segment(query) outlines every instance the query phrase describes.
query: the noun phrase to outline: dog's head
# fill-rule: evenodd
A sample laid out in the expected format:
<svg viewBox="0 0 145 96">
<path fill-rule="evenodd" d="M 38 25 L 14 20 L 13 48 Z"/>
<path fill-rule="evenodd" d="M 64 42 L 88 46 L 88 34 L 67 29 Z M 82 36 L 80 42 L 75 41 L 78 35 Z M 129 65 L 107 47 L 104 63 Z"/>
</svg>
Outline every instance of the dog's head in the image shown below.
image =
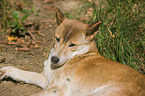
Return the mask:
<svg viewBox="0 0 145 96">
<path fill-rule="evenodd" d="M 81 22 L 77 20 L 70 20 L 64 17 L 63 13 L 58 9 L 56 7 L 56 18 L 58 25 L 58 26 L 55 31 L 55 40 L 54 45 L 51 51 L 50 55 L 51 61 L 51 65 L 56 66 L 61 66 L 69 59 L 77 55 L 79 55 L 84 54 L 88 52 L 90 48 L 90 41 L 91 43 L 94 37 L 97 33 L 99 26 L 101 22 L 93 23 L 88 25 Z"/>
</svg>

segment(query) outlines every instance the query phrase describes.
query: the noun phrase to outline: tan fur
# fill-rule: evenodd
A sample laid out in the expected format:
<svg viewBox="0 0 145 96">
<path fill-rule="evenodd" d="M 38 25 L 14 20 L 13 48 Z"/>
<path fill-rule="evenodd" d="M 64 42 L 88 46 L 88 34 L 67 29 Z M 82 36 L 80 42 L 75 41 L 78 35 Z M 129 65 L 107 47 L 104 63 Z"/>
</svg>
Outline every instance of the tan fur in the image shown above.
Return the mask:
<svg viewBox="0 0 145 96">
<path fill-rule="evenodd" d="M 24 81 L 27 83 L 34 84 L 41 87 L 46 90 L 41 92 L 34 95 L 32 96 L 145 96 L 145 77 L 144 75 L 125 65 L 106 59 L 100 55 L 98 51 L 97 50 L 95 43 L 93 39 L 96 34 L 97 34 L 98 30 L 98 28 L 101 22 L 95 23 L 88 25 L 85 24 L 76 20 L 70 20 L 64 17 L 62 13 L 59 9 L 56 8 L 57 14 L 58 26 L 55 31 L 55 39 L 54 46 L 51 51 L 48 59 L 44 63 L 44 70 L 42 74 L 31 72 L 21 70 L 16 68 L 10 67 L 5 67 L 0 70 L 3 72 L 1 79 L 7 76 L 19 81 Z M 51 58 L 54 56 L 56 58 Z"/>
</svg>

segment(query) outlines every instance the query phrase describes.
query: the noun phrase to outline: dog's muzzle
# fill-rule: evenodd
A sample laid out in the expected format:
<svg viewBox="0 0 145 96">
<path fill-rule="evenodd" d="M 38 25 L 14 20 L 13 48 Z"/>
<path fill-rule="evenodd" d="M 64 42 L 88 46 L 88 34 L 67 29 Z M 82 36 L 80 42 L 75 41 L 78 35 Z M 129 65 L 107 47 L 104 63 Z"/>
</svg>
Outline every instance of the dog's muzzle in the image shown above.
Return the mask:
<svg viewBox="0 0 145 96">
<path fill-rule="evenodd" d="M 59 58 L 56 56 L 52 56 L 51 58 L 51 62 L 56 65 L 57 65 L 58 61 L 59 63 Z"/>
</svg>

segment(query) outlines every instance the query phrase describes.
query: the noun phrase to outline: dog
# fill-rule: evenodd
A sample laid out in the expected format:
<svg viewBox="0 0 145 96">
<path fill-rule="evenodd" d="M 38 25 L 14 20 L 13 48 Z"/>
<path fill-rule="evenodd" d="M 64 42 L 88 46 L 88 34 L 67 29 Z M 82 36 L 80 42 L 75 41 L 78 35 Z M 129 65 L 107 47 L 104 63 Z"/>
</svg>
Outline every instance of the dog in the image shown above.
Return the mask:
<svg viewBox="0 0 145 96">
<path fill-rule="evenodd" d="M 49 59 L 44 62 L 44 71 L 40 74 L 35 72 L 31 72 L 18 69 L 10 66 L 1 68 L 1 75 L 0 79 L 6 78 L 6 76 L 18 81 L 23 81 L 27 83 L 32 84 L 39 86 L 45 90 L 31 96 L 145 96 L 145 76 L 142 74 L 127 66 L 102 57 L 97 50 L 94 38 L 98 31 L 101 21 L 89 24 L 85 24 L 77 20 L 71 20 L 67 19 L 61 11 L 57 8 L 55 8 L 56 12 L 56 19 L 58 26 L 55 31 L 55 38 L 53 47 L 49 55 Z"/>
</svg>

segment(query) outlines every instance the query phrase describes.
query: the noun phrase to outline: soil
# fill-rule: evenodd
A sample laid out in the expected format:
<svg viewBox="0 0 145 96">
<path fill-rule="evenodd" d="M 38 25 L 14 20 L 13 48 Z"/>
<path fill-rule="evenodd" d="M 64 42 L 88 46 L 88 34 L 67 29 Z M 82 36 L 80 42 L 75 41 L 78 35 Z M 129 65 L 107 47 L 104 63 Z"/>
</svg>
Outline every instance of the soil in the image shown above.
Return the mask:
<svg viewBox="0 0 145 96">
<path fill-rule="evenodd" d="M 55 11 L 53 7 L 54 6 L 56 6 L 64 12 L 68 12 L 71 11 L 76 8 L 77 5 L 78 7 L 79 0 L 29 0 L 32 2 L 30 3 L 25 2 L 28 0 L 17 0 L 17 1 L 21 1 L 24 2 L 26 8 L 30 9 L 30 7 L 28 7 L 33 5 L 36 10 L 39 9 L 41 10 L 39 14 L 41 15 L 37 17 L 33 15 L 30 16 L 29 21 L 34 22 L 36 22 L 40 24 L 40 32 L 45 35 L 43 36 L 36 36 L 35 38 L 41 42 L 38 48 L 31 48 L 31 49 L 27 51 L 28 50 L 23 51 L 17 50 L 16 49 L 13 45 L 0 44 L 0 60 L 1 60 L 0 64 L 0 68 L 7 66 L 12 66 L 21 69 L 25 70 L 30 71 L 41 73 L 43 69 L 43 62 L 47 59 L 53 43 L 53 40 L 54 30 L 56 26 L 55 17 Z M 23 82 L 19 82 L 15 81 L 10 78 L 6 78 L 1 81 L 0 82 L 0 96 L 29 96 L 35 93 L 42 91 L 43 90 L 39 87 L 34 85 L 27 84 Z M 0 32 L 0 39 L 1 41 L 6 39 L 2 32 Z M 16 1 L 16 0 L 12 0 L 15 1 Z M 46 1 L 48 2 L 43 2 Z"/>
</svg>

